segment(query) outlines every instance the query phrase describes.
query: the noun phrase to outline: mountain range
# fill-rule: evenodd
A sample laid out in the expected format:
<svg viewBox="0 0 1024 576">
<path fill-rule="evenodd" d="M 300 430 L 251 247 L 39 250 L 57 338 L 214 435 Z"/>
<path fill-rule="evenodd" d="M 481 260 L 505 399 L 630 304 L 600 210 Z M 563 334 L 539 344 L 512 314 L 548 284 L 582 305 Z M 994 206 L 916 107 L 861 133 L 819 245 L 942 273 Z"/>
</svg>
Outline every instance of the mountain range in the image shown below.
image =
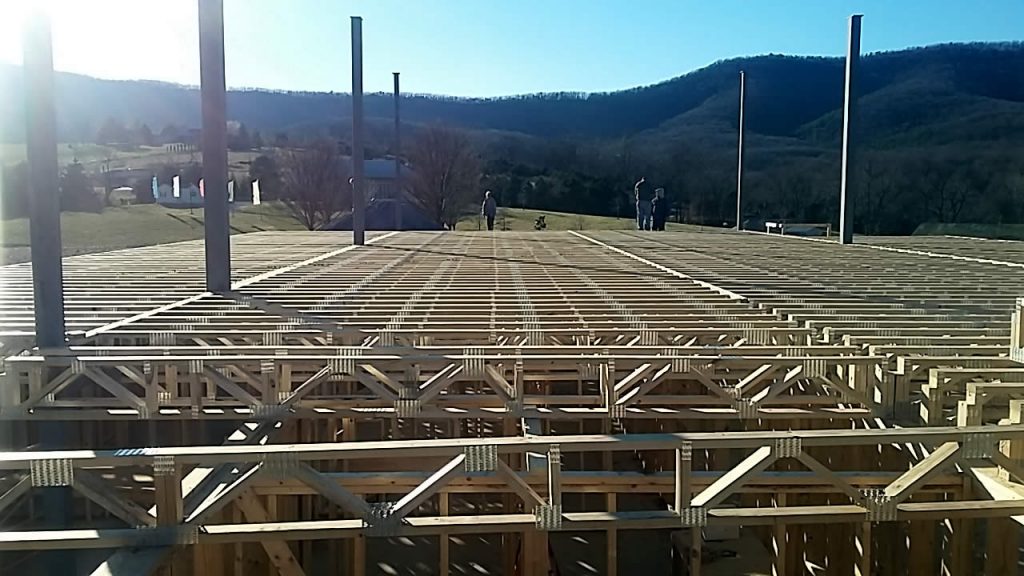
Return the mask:
<svg viewBox="0 0 1024 576">
<path fill-rule="evenodd" d="M 673 136 L 695 131 L 710 132 L 736 125 L 739 70 L 747 72 L 747 126 L 751 133 L 821 144 L 838 141 L 844 72 L 842 59 L 767 55 L 726 60 L 658 84 L 609 93 L 553 93 L 482 99 L 421 95 L 403 95 L 403 120 L 412 123 L 444 122 L 476 130 L 497 130 L 547 138 L 576 139 L 622 138 L 645 133 Z M 1019 143 L 1024 133 L 1024 43 L 954 44 L 867 55 L 862 59 L 862 105 L 865 134 L 877 145 L 937 143 L 953 139 L 1009 139 Z M 198 88 L 148 81 L 112 81 L 59 72 L 56 80 L 59 133 L 62 140 L 89 141 L 108 117 L 128 124 L 145 122 L 157 133 L 165 124 L 197 128 L 200 116 Z M 263 133 L 294 132 L 345 122 L 351 113 L 348 94 L 233 90 L 228 95 L 229 117 Z M 0 64 L 0 141 L 15 142 L 23 138 L 20 67 Z M 390 94 L 369 94 L 365 104 L 368 118 L 390 119 L 392 105 Z M 997 130 L 977 129 L 992 124 Z"/>
</svg>

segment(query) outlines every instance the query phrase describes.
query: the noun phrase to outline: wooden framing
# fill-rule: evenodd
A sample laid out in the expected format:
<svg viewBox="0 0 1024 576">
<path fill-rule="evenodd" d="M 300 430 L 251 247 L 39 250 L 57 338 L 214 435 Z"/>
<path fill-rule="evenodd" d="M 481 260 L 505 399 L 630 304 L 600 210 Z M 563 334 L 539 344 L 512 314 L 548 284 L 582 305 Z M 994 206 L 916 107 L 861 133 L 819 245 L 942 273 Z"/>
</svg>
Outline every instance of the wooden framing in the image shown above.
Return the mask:
<svg viewBox="0 0 1024 576">
<path fill-rule="evenodd" d="M 460 550 L 449 543 L 462 534 L 499 534 L 496 570 L 510 574 L 543 575 L 563 551 L 549 532 L 605 532 L 607 573 L 635 563 L 638 552 L 622 545 L 625 530 L 687 530 L 688 560 L 696 574 L 714 527 L 740 525 L 765 545 L 776 573 L 798 573 L 806 563 L 822 563 L 827 573 L 916 573 L 893 557 L 925 553 L 952 575 L 975 573 L 969 535 L 987 518 L 1005 533 L 1024 516 L 1024 431 L 1021 419 L 1023 341 L 1018 287 L 1024 279 L 1024 252 L 1014 244 L 944 238 L 868 239 L 855 246 L 757 234 L 581 232 L 489 235 L 452 233 L 377 234 L 363 247 L 349 247 L 344 234 L 266 233 L 234 237 L 233 291 L 219 296 L 202 291 L 202 243 L 193 242 L 70 258 L 66 262 L 68 348 L 33 349 L 30 270 L 25 264 L 0 268 L 0 347 L 3 357 L 0 420 L 29 445 L 40 422 L 65 419 L 80 432 L 81 450 L 0 452 L 0 512 L 20 519 L 18 531 L 0 525 L 0 557 L 30 550 L 123 547 L 94 574 L 149 574 L 157 565 L 218 568 L 295 575 L 313 572 L 314 541 L 330 541 L 330 557 L 357 575 L 378 559 L 387 537 L 438 537 L 438 573 L 449 573 Z M 49 530 L 33 513 L 39 485 L 71 485 L 81 530 Z M 1008 537 L 987 542 L 993 567 L 1006 565 Z"/>
</svg>

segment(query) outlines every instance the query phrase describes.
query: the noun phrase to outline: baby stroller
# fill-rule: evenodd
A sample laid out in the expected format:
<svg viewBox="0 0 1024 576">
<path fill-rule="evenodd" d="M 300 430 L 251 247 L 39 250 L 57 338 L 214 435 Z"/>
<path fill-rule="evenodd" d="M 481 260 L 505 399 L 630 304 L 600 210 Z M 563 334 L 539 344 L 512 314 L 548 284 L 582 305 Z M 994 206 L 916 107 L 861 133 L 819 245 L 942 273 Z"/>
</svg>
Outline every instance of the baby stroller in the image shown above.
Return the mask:
<svg viewBox="0 0 1024 576">
<path fill-rule="evenodd" d="M 534 226 L 535 230 L 545 230 L 546 226 L 545 215 L 540 215 L 535 219 Z"/>
</svg>

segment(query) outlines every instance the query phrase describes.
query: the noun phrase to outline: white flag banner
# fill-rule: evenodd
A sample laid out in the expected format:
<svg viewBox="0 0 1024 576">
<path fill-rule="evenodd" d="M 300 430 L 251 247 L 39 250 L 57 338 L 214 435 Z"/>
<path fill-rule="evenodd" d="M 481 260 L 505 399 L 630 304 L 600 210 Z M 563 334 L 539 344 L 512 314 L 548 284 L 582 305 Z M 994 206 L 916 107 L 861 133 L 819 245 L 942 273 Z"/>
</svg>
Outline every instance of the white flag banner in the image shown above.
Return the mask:
<svg viewBox="0 0 1024 576">
<path fill-rule="evenodd" d="M 233 180 L 228 182 L 228 202 L 230 203 L 234 202 L 234 195 L 235 183 Z"/>
<path fill-rule="evenodd" d="M 252 201 L 253 205 L 259 205 L 261 202 L 259 182 L 258 179 L 253 181 L 252 186 Z"/>
<path fill-rule="evenodd" d="M 173 198 L 180 198 L 181 193 L 180 186 L 180 178 L 177 174 L 173 178 L 172 182 Z"/>
</svg>

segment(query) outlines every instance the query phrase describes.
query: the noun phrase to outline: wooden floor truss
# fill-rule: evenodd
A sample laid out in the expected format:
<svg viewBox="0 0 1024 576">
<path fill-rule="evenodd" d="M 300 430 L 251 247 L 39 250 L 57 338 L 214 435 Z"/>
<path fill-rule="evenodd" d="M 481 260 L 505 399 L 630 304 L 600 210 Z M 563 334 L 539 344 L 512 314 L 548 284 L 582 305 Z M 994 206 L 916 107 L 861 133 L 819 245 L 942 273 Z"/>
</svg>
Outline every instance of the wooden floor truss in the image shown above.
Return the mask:
<svg viewBox="0 0 1024 576">
<path fill-rule="evenodd" d="M 775 573 L 798 574 L 820 565 L 830 574 L 1010 573 L 1024 505 L 1024 359 L 1019 288 L 1024 277 L 1024 252 L 1016 244 L 952 238 L 866 239 L 858 245 L 735 233 L 574 232 L 525 234 L 381 233 L 360 249 L 348 247 L 344 235 L 263 233 L 235 238 L 236 280 L 228 294 L 202 293 L 201 243 L 186 243 L 67 259 L 68 348 L 32 349 L 31 277 L 25 264 L 0 268 L 0 342 L 4 347 L 0 418 L 14 451 L 0 453 L 0 516 L 17 519 L 0 534 L 0 552 L 121 547 L 95 574 L 183 571 L 211 562 L 241 575 L 257 563 L 286 576 L 311 571 L 314 541 L 330 541 L 350 574 L 367 569 L 367 540 L 440 535 L 439 574 L 450 573 L 452 534 L 501 534 L 503 574 L 544 574 L 559 555 L 547 534 L 600 531 L 609 544 L 601 573 L 618 574 L 626 551 L 615 545 L 620 530 L 686 531 L 690 574 L 700 574 L 702 541 L 715 526 L 743 526 L 769 547 Z M 56 488 L 71 489 L 77 522 L 71 529 L 46 526 L 33 504 Z M 76 428 L 78 444 L 66 450 L 16 450 L 36 442 L 38 426 L 58 420 Z M 895 560 L 901 534 L 920 565 Z M 989 526 L 984 554 L 973 551 L 979 523 Z"/>
</svg>

